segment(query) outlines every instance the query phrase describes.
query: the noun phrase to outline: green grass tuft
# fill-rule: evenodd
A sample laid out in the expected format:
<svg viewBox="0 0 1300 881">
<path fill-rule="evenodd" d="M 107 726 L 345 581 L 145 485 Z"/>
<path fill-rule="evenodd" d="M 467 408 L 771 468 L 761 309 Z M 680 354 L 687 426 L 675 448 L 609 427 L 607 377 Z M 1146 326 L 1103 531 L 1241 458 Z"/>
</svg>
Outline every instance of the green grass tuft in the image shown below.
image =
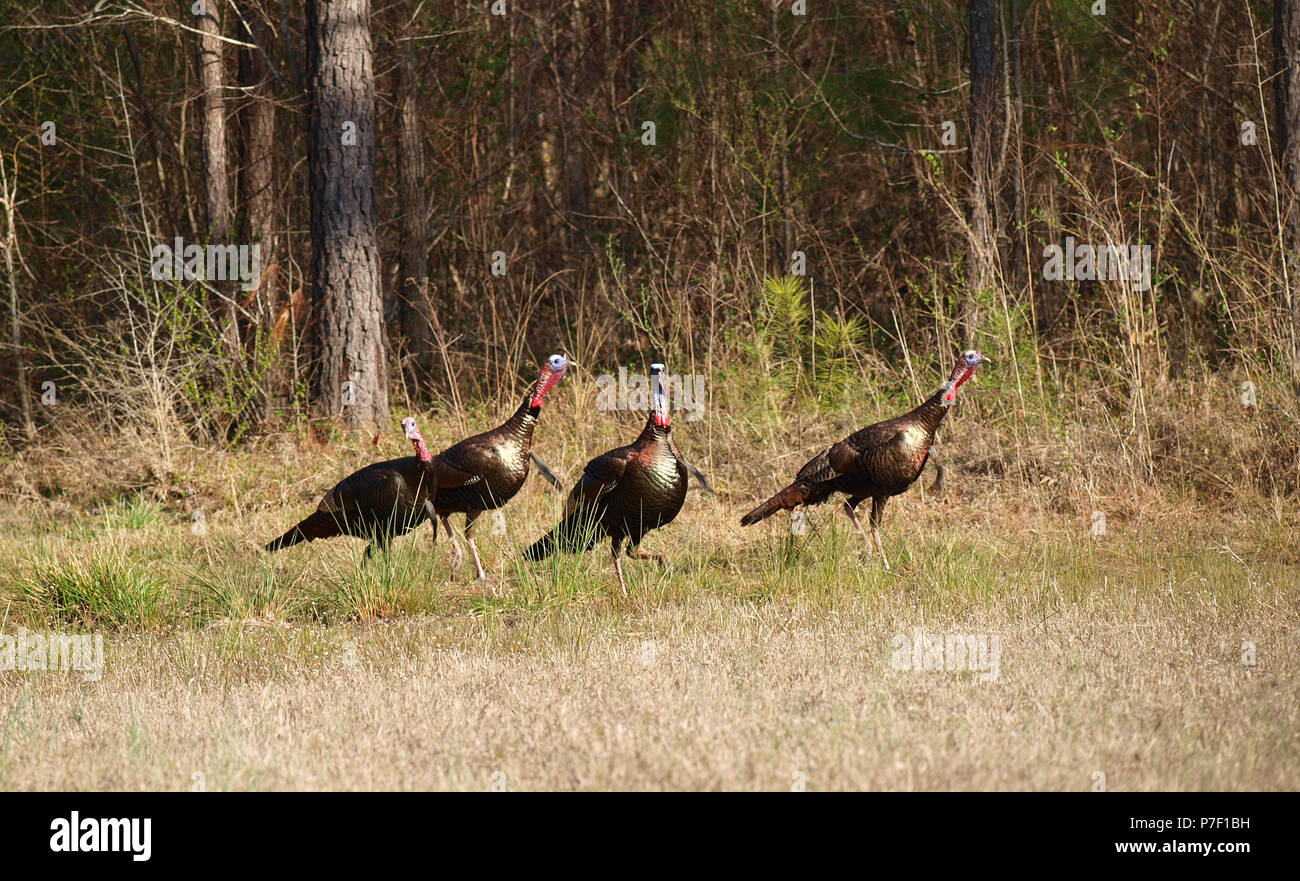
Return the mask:
<svg viewBox="0 0 1300 881">
<path fill-rule="evenodd" d="M 128 630 L 155 630 L 167 623 L 174 596 L 169 585 L 157 577 L 142 563 L 114 551 L 97 551 L 83 557 L 65 562 L 38 561 L 32 565 L 29 575 L 19 586 L 18 603 L 31 617 L 45 624 Z"/>
</svg>

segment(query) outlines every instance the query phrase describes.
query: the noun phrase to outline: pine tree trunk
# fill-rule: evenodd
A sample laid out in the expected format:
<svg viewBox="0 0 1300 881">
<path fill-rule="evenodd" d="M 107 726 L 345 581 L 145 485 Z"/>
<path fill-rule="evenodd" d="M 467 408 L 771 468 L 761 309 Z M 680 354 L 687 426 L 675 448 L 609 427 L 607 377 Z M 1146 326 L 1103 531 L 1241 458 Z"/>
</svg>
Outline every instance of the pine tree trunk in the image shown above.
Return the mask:
<svg viewBox="0 0 1300 881">
<path fill-rule="evenodd" d="M 982 320 L 980 307 L 996 284 L 996 232 L 992 207 L 995 134 L 994 125 L 996 102 L 995 74 L 996 56 L 996 8 L 993 0 L 971 0 L 970 9 L 971 37 L 971 84 L 969 170 L 971 178 L 970 201 L 970 239 L 968 248 L 969 294 L 964 314 L 964 332 L 968 343 L 973 345 Z"/>
<path fill-rule="evenodd" d="M 313 388 L 314 405 L 320 412 L 352 426 L 371 426 L 388 422 L 387 374 L 380 267 L 377 243 L 377 215 L 375 181 L 375 109 L 369 0 L 309 0 L 307 7 L 308 74 L 311 94 L 309 147 L 311 228 L 313 247 L 314 295 L 317 359 Z"/>
<path fill-rule="evenodd" d="M 203 161 L 208 244 L 223 245 L 229 243 L 233 222 L 233 209 L 229 181 L 229 162 L 226 139 L 224 88 L 225 84 L 220 0 L 205 0 L 203 11 L 196 19 L 196 26 L 199 31 L 197 61 L 201 90 L 201 146 Z M 208 285 L 215 292 L 213 310 L 221 322 L 222 334 L 232 351 L 239 348 L 237 314 L 232 296 L 233 285 L 209 278 Z"/>
<path fill-rule="evenodd" d="M 242 160 L 238 178 L 240 203 L 243 209 L 246 243 L 260 249 L 260 277 L 258 287 L 253 293 L 253 306 L 258 328 L 258 351 L 249 352 L 250 357 L 263 356 L 271 362 L 264 378 L 262 420 L 270 419 L 276 405 L 285 405 L 289 395 L 289 373 L 280 362 L 283 340 L 289 321 L 276 322 L 285 307 L 279 284 L 276 243 L 274 233 L 275 211 L 275 108 L 271 78 L 264 53 L 271 48 L 271 31 L 256 4 L 247 0 L 240 0 L 242 40 L 261 48 L 241 49 L 239 55 L 239 81 L 247 100 L 241 110 Z"/>
<path fill-rule="evenodd" d="M 428 255 L 427 197 L 424 191 L 423 150 L 417 102 L 418 87 L 413 51 L 408 49 L 399 66 L 398 101 L 400 144 L 398 159 L 401 236 L 398 307 L 402 334 L 411 368 L 408 372 L 413 390 L 418 387 L 417 367 L 429 363 L 431 343 L 431 302 L 428 285 Z"/>
</svg>

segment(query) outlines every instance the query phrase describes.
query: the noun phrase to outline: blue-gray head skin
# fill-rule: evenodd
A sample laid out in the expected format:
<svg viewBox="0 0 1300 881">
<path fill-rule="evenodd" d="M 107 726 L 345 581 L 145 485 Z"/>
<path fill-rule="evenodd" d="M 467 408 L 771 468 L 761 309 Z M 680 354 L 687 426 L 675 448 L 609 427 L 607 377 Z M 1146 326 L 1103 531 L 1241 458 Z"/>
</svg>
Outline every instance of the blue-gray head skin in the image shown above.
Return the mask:
<svg viewBox="0 0 1300 881">
<path fill-rule="evenodd" d="M 541 371 L 536 384 L 533 397 L 530 402 L 530 407 L 537 408 L 541 407 L 544 395 L 560 380 L 572 362 L 564 356 L 559 354 L 553 354 L 548 358 Z"/>
<path fill-rule="evenodd" d="M 975 350 L 967 350 L 960 358 L 949 379 L 944 385 L 941 401 L 946 407 L 955 404 L 957 390 L 961 385 L 973 376 L 980 364 L 992 360 Z"/>
<path fill-rule="evenodd" d="M 655 363 L 650 366 L 650 376 L 652 391 L 652 401 L 654 409 L 654 421 L 656 426 L 667 429 L 670 425 L 669 410 L 667 396 L 664 386 L 664 376 L 666 369 L 665 365 L 661 363 Z"/>
</svg>

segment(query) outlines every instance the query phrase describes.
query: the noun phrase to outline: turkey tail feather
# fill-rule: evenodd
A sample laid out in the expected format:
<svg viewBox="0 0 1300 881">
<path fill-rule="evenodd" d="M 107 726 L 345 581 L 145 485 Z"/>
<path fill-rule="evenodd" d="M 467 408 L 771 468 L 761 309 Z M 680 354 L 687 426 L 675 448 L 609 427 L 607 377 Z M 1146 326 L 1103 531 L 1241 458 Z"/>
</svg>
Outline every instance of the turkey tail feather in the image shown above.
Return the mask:
<svg viewBox="0 0 1300 881">
<path fill-rule="evenodd" d="M 524 551 L 524 559 L 531 561 L 538 561 L 546 559 L 554 553 L 555 547 L 554 531 L 548 533 Z"/>
<path fill-rule="evenodd" d="M 538 561 L 546 559 L 558 550 L 569 553 L 578 553 L 591 549 L 604 531 L 598 522 L 593 522 L 593 513 L 586 511 L 580 511 L 565 518 L 553 529 L 524 551 L 525 560 Z"/>
<path fill-rule="evenodd" d="M 748 526 L 757 523 L 779 511 L 792 509 L 800 505 L 813 501 L 814 487 L 804 484 L 795 483 L 788 486 L 763 503 L 743 517 L 740 522 L 742 526 Z"/>
<path fill-rule="evenodd" d="M 337 536 L 341 534 L 337 524 L 331 516 L 317 512 L 305 519 L 265 546 L 266 551 L 276 551 L 306 541 Z"/>
<path fill-rule="evenodd" d="M 279 537 L 264 546 L 264 550 L 271 552 L 277 551 L 283 548 L 291 546 L 304 540 L 296 527 L 294 527 Z"/>
</svg>

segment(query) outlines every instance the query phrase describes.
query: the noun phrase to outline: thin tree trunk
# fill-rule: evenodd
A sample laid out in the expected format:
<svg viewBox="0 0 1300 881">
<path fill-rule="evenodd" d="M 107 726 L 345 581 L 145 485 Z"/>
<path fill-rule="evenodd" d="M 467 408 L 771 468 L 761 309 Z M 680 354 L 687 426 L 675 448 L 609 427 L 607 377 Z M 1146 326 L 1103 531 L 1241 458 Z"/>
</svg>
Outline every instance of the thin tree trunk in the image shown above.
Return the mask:
<svg viewBox="0 0 1300 881">
<path fill-rule="evenodd" d="M 250 356 L 267 358 L 270 366 L 264 378 L 262 420 L 269 420 L 277 405 L 285 405 L 289 396 L 289 373 L 280 362 L 286 321 L 277 321 L 283 308 L 278 267 L 278 250 L 274 232 L 275 135 L 276 115 L 270 72 L 263 52 L 270 47 L 271 33 L 260 9 L 251 0 L 242 0 L 239 10 L 241 14 L 241 32 L 244 42 L 255 43 L 259 48 L 244 48 L 239 51 L 239 80 L 245 99 L 242 111 L 242 160 L 238 178 L 240 202 L 243 209 L 246 243 L 260 249 L 260 280 L 253 296 L 258 333 L 252 335 Z"/>
<path fill-rule="evenodd" d="M 777 122 L 777 133 L 779 156 L 779 199 L 781 215 L 781 241 L 782 253 L 779 261 L 781 274 L 789 273 L 791 257 L 794 247 L 793 222 L 793 207 L 790 202 L 789 141 L 786 95 L 783 88 L 780 93 L 779 118 Z M 770 11 L 770 38 L 772 43 L 771 72 L 774 87 L 779 71 L 779 4 L 773 4 Z"/>
<path fill-rule="evenodd" d="M 399 167 L 399 209 L 401 216 L 401 242 L 398 285 L 400 327 L 410 365 L 408 373 L 411 388 L 418 389 L 418 367 L 428 367 L 431 352 L 431 304 L 428 287 L 428 246 L 427 197 L 424 191 L 423 149 L 417 101 L 418 87 L 413 49 L 407 47 L 398 68 L 398 126 L 400 134 Z"/>
<path fill-rule="evenodd" d="M 1296 203 L 1300 194 L 1300 0 L 1276 0 L 1274 7 L 1275 79 L 1276 110 L 1275 125 L 1284 212 L 1282 234 L 1287 283 L 1283 285 L 1280 294 L 1280 303 L 1288 326 L 1285 331 L 1289 339 L 1292 361 L 1297 357 L 1297 331 L 1300 326 L 1300 299 L 1293 294 L 1291 279 L 1296 279 L 1296 269 L 1300 267 L 1300 208 Z"/>
<path fill-rule="evenodd" d="M 229 182 L 229 163 L 226 140 L 223 44 L 221 38 L 220 0 L 206 0 L 203 12 L 195 22 L 199 31 L 197 60 L 201 89 L 201 146 L 203 161 L 208 244 L 228 244 L 233 224 L 233 210 Z M 238 349 L 239 341 L 235 307 L 232 297 L 233 286 L 209 279 L 208 284 L 217 292 L 214 310 L 221 318 L 223 335 L 234 351 Z"/>
<path fill-rule="evenodd" d="M 971 0 L 970 9 L 971 37 L 971 87 L 969 168 L 971 179 L 970 202 L 970 239 L 968 252 L 970 289 L 964 317 L 966 341 L 972 344 L 981 322 L 980 306 L 996 283 L 995 262 L 996 233 L 992 210 L 994 149 L 994 119 L 996 104 L 995 74 L 996 58 L 996 6 L 993 0 Z"/>
<path fill-rule="evenodd" d="M 173 193 L 174 187 L 169 183 L 163 163 L 163 151 L 164 143 L 163 128 L 160 124 L 145 87 L 144 74 L 139 55 L 139 49 L 131 27 L 125 25 L 122 30 L 132 70 L 134 91 L 145 125 L 146 135 L 140 146 L 142 154 L 146 148 L 152 153 L 152 165 L 156 178 L 161 209 L 170 223 L 172 230 L 182 230 L 185 211 L 179 204 L 182 200 Z"/>
<path fill-rule="evenodd" d="M 587 161 L 597 161 L 595 156 L 587 156 L 575 133 L 585 123 L 580 114 L 576 118 L 568 102 L 561 95 L 559 103 L 565 173 L 565 233 L 570 248 L 586 249 L 589 242 L 590 193 L 588 183 Z M 559 81 L 575 99 L 577 106 L 595 107 L 597 99 L 594 86 L 587 74 L 585 52 L 581 47 L 594 44 L 594 35 L 589 33 L 581 2 L 574 2 L 570 9 L 569 27 L 563 51 L 559 56 L 562 76 Z"/>
<path fill-rule="evenodd" d="M 388 422 L 388 387 L 380 266 L 377 242 L 377 215 L 375 181 L 375 109 L 369 0 L 309 0 L 307 7 L 308 66 L 311 96 L 309 144 L 310 195 L 317 361 L 313 387 L 314 404 L 319 411 L 353 426 L 374 425 Z"/>
<path fill-rule="evenodd" d="M 0 245 L 3 250 L 10 306 L 10 342 L 16 367 L 18 394 L 21 403 L 24 431 L 28 441 L 35 436 L 27 361 L 22 342 L 20 304 L 15 275 L 15 253 L 17 249 L 16 216 L 18 172 L 16 160 L 13 183 L 9 181 L 4 157 L 0 154 L 0 207 L 3 211 L 5 223 L 5 233 Z"/>
</svg>

